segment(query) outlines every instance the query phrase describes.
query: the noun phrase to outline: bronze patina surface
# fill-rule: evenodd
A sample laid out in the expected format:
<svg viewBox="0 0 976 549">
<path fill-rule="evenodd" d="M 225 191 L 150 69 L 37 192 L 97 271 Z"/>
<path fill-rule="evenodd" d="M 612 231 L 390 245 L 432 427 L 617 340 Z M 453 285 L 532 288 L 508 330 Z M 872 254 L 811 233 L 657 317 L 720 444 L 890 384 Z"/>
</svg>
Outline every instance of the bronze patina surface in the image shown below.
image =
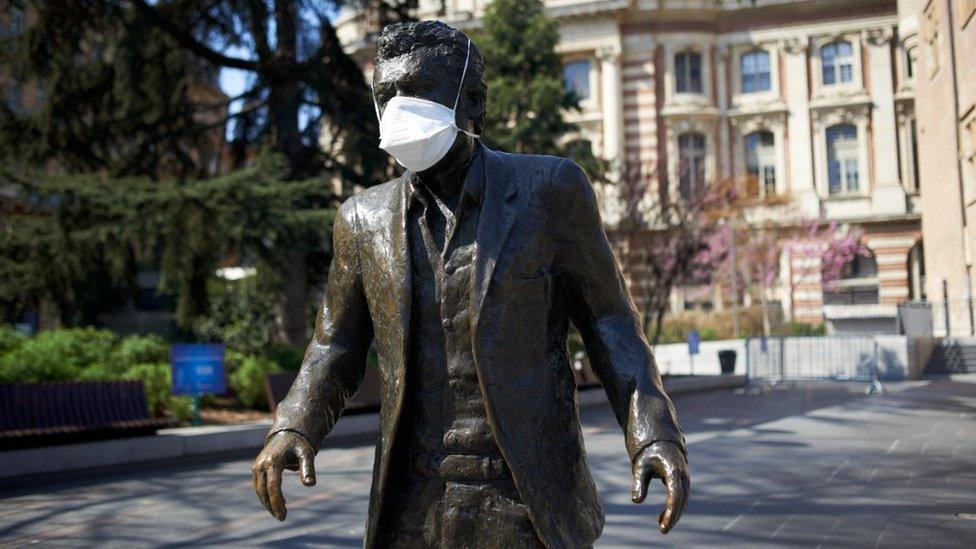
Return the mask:
<svg viewBox="0 0 976 549">
<path fill-rule="evenodd" d="M 575 383 L 565 341 L 570 322 L 577 327 L 622 429 L 633 468 L 632 501 L 643 502 L 651 478 L 662 478 L 668 494 L 658 527 L 665 533 L 675 525 L 687 503 L 689 486 L 683 436 L 600 220 L 595 193 L 584 172 L 568 158 L 494 152 L 460 131 L 449 153 L 432 167 L 363 191 L 342 204 L 334 227 L 334 257 L 327 289 L 302 368 L 286 399 L 278 407 L 265 446 L 253 464 L 255 489 L 261 502 L 281 521 L 287 514 L 280 486 L 283 469 L 299 470 L 303 484 L 314 485 L 313 456 L 364 377 L 367 350 L 375 338 L 382 386 L 380 426 L 365 542 L 366 547 L 574 547 L 591 545 L 603 529 L 604 517 L 588 467 L 579 422 Z M 393 96 L 406 95 L 452 106 L 458 89 L 457 126 L 479 134 L 486 98 L 481 55 L 472 44 L 470 65 L 461 83 L 468 38 L 440 22 L 389 25 L 378 40 L 374 91 L 380 113 Z"/>
</svg>

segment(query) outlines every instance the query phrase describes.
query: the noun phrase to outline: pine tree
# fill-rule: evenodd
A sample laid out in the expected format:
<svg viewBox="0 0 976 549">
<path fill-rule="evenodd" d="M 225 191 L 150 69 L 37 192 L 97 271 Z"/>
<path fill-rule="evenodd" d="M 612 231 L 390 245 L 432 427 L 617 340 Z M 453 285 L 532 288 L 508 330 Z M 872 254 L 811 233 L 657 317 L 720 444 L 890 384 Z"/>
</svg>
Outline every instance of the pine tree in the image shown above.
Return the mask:
<svg viewBox="0 0 976 549">
<path fill-rule="evenodd" d="M 482 33 L 476 38 L 485 60 L 488 100 L 483 140 L 490 146 L 511 152 L 549 154 L 574 157 L 593 177 L 600 178 L 606 169 L 579 140 L 572 139 L 579 127 L 566 121 L 563 114 L 568 110 L 579 109 L 578 97 L 564 86 L 562 61 L 555 50 L 559 37 L 557 22 L 546 17 L 542 0 L 494 0 L 485 7 Z"/>
<path fill-rule="evenodd" d="M 290 210 L 328 215 L 338 198 L 324 198 L 306 183 L 311 179 L 328 188 L 327 178 L 336 177 L 349 185 L 368 185 L 385 178 L 391 163 L 377 148 L 377 126 L 368 87 L 359 66 L 343 51 L 329 17 L 349 0 L 61 0 L 0 0 L 3 12 L 19 9 L 31 14 L 24 34 L 0 39 L 0 71 L 39 85 L 47 97 L 41 109 L 27 113 L 0 107 L 0 160 L 8 170 L 16 166 L 51 166 L 70 174 L 94 172 L 112 177 L 144 176 L 156 180 L 175 180 L 195 185 L 198 178 L 214 176 L 213 161 L 220 158 L 225 127 L 231 127 L 238 165 L 244 165 L 255 149 L 269 149 L 284 159 L 270 194 L 290 201 Z M 318 226 L 315 235 L 262 225 L 271 235 L 263 239 L 280 253 L 273 268 L 279 289 L 278 336 L 288 343 L 304 344 L 308 304 L 314 283 L 322 278 L 329 260 L 320 253 L 328 239 L 328 226 Z M 229 248 L 225 236 L 214 233 L 204 213 L 211 204 L 186 203 L 181 210 L 142 212 L 147 215 L 176 215 L 184 225 L 153 250 L 165 270 L 185 282 L 179 296 L 178 318 L 194 314 L 206 304 L 206 278 L 212 275 L 212 256 Z M 245 71 L 248 88 L 236 98 L 209 93 L 222 69 Z M 416 0 L 373 1 L 366 4 L 383 22 L 406 18 Z M 50 219 L 33 221 L 46 236 L 74 233 L 58 206 Z M 72 317 L 69 293 L 53 281 L 41 295 L 58 296 L 62 318 Z M 218 252 L 190 246 L 178 252 L 171 248 L 197 234 L 208 235 L 207 244 Z M 323 152 L 318 142 L 321 119 L 334 131 L 333 148 Z M 113 263 L 131 262 L 138 250 L 119 248 Z M 112 210 L 108 217 L 118 224 L 130 218 L 125 210 Z M 115 193 L 131 192 L 129 180 L 114 180 Z M 60 286 L 84 286 L 77 275 Z M 101 206 L 124 208 L 131 206 L 122 202 L 106 202 Z M 71 253 L 69 244 L 47 255 Z M 77 188 L 72 196 L 87 196 L 87 189 Z M 145 202 L 144 207 L 166 205 L 158 200 Z M 86 175 L 75 182 L 95 185 Z M 116 226 L 109 233 L 126 232 L 126 227 Z M 63 198 L 60 190 L 49 190 L 49 195 Z M 169 182 L 152 191 L 163 193 Z"/>
<path fill-rule="evenodd" d="M 129 281 L 132 288 L 138 264 L 158 264 L 165 293 L 174 296 L 177 325 L 189 330 L 196 319 L 208 313 L 207 286 L 220 262 L 231 256 L 246 258 L 265 283 L 280 287 L 280 279 L 290 273 L 285 260 L 292 246 L 299 245 L 319 251 L 309 256 L 323 273 L 328 256 L 324 237 L 336 211 L 328 205 L 336 201 L 324 176 L 283 182 L 280 178 L 287 166 L 283 155 L 260 156 L 250 167 L 205 180 L 155 181 L 145 177 L 108 178 L 98 175 L 40 177 L 21 181 L 22 188 L 38 200 L 34 211 L 8 216 L 0 229 L 0 313 L 15 314 L 20 304 L 37 307 L 46 302 L 54 305 L 61 325 L 92 323 L 94 319 L 86 310 L 92 298 L 103 300 L 111 290 L 109 282 Z M 306 203 L 306 208 L 295 208 L 296 203 Z"/>
</svg>

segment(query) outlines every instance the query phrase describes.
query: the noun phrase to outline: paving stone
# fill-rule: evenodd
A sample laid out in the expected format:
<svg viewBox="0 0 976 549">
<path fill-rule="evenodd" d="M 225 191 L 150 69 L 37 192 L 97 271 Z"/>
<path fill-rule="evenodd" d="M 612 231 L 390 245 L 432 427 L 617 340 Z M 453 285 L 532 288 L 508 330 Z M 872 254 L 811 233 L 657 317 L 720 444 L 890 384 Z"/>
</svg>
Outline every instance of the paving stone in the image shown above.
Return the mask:
<svg viewBox="0 0 976 549">
<path fill-rule="evenodd" d="M 607 515 L 607 525 L 597 547 L 976 547 L 976 378 L 890 383 L 886 395 L 864 396 L 862 383 L 807 383 L 750 394 L 728 391 L 678 396 L 675 401 L 687 436 L 693 482 L 691 502 L 681 522 L 669 536 L 657 534 L 655 521 L 663 501 L 663 489 L 658 482 L 643 506 L 629 502 L 629 465 L 618 426 L 608 408 L 587 408 L 582 414 L 589 459 Z M 147 547 L 198 545 L 232 545 L 242 547 L 360 546 L 371 478 L 372 441 L 365 437 L 323 449 L 316 458 L 318 486 L 305 489 L 291 473 L 283 483 L 289 507 L 288 522 L 278 523 L 259 506 L 251 490 L 250 455 L 203 458 L 131 468 L 118 472 L 102 471 L 0 492 L 0 546 L 35 544 L 56 546 Z"/>
</svg>

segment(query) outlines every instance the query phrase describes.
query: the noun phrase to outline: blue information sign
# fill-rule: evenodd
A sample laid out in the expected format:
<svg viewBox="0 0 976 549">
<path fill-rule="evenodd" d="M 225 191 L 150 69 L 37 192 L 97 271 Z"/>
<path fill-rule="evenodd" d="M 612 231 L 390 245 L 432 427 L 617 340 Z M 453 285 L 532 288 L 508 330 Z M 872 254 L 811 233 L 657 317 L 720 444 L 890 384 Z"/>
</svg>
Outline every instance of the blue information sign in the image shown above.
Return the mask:
<svg viewBox="0 0 976 549">
<path fill-rule="evenodd" d="M 699 354 L 700 335 L 698 331 L 691 331 L 688 335 L 687 342 L 690 355 L 695 355 Z"/>
<path fill-rule="evenodd" d="M 171 348 L 172 388 L 173 395 L 221 394 L 226 392 L 226 384 L 224 369 L 225 347 L 221 344 L 173 344 Z"/>
</svg>

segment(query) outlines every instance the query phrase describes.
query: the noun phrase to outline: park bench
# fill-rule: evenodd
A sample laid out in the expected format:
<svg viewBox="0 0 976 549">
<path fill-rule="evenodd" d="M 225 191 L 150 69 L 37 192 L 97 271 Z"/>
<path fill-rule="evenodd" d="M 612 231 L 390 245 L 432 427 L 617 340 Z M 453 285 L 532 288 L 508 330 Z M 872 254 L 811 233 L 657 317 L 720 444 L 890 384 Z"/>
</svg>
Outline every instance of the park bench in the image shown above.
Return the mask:
<svg viewBox="0 0 976 549">
<path fill-rule="evenodd" d="M 6 450 L 128 436 L 151 434 L 161 428 L 171 426 L 175 423 L 172 419 L 150 418 L 142 381 L 96 381 L 0 385 L 0 450 Z"/>
</svg>

